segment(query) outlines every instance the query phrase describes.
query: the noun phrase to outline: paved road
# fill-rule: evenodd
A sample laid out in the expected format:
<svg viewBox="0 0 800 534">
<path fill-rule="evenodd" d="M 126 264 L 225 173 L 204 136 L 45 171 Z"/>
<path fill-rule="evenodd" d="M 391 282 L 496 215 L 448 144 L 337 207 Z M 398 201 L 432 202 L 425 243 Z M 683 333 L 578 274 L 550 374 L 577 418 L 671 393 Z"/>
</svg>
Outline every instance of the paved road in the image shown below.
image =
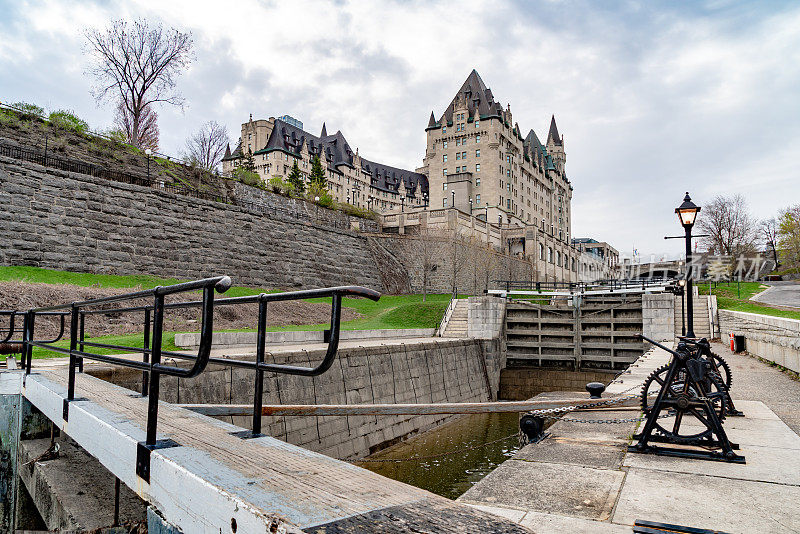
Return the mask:
<svg viewBox="0 0 800 534">
<path fill-rule="evenodd" d="M 792 281 L 784 282 L 769 282 L 770 288 L 752 298 L 752 300 L 774 305 L 800 308 L 800 283 Z"/>
<path fill-rule="evenodd" d="M 800 435 L 800 381 L 793 380 L 786 374 L 762 362 L 751 356 L 731 353 L 728 346 L 714 342 L 712 350 L 721 356 L 731 365 L 733 377 L 731 392 L 734 399 L 756 400 L 764 403 L 785 423 L 796 433 Z"/>
</svg>

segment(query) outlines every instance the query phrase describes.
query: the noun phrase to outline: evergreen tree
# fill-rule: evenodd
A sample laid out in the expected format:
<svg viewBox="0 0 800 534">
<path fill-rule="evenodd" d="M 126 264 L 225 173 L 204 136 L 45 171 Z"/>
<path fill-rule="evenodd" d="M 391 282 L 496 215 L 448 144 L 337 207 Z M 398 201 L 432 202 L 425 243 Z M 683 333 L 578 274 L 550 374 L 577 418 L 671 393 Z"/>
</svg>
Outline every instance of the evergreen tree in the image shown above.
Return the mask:
<svg viewBox="0 0 800 534">
<path fill-rule="evenodd" d="M 304 194 L 305 186 L 297 161 L 295 160 L 292 168 L 287 180 L 291 185 L 293 189 L 295 194 L 300 195 Z"/>
<path fill-rule="evenodd" d="M 310 177 L 310 183 L 321 187 L 326 187 L 327 185 L 324 168 L 323 167 L 319 156 L 315 155 L 312 160 L 312 165 Z"/>
<path fill-rule="evenodd" d="M 256 172 L 255 164 L 252 152 L 248 150 L 243 159 L 241 166 L 245 171 L 252 172 Z"/>
</svg>

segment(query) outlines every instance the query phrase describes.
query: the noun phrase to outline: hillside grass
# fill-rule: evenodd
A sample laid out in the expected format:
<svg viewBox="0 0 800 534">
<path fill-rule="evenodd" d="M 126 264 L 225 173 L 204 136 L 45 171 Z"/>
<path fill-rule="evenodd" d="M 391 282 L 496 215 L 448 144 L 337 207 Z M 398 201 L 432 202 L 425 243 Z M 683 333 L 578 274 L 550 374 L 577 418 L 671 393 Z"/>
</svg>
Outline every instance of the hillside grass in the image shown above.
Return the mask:
<svg viewBox="0 0 800 534">
<path fill-rule="evenodd" d="M 800 312 L 776 308 L 767 304 L 749 300 L 755 295 L 770 287 L 759 282 L 725 282 L 715 283 L 698 283 L 699 294 L 709 294 L 716 295 L 719 309 L 751 313 L 795 319 L 800 319 Z"/>
<path fill-rule="evenodd" d="M 342 306 L 353 309 L 363 316 L 341 324 L 343 330 L 437 328 L 450 300 L 450 294 L 428 294 L 424 303 L 422 294 L 407 295 L 385 295 L 377 302 L 359 298 L 342 298 Z M 22 266 L 0 266 L 0 281 L 16 280 L 31 283 L 66 284 L 88 287 L 148 289 L 161 285 L 168 285 L 186 281 L 172 278 L 163 278 L 147 275 L 113 275 L 81 273 Z M 98 342 L 142 348 L 143 342 L 141 334 L 87 338 Z M 279 291 L 275 289 L 234 286 L 225 293 L 226 297 L 253 295 Z M 269 331 L 314 331 L 328 329 L 328 323 L 316 324 L 267 327 Z M 175 332 L 164 332 L 163 349 L 168 350 L 180 350 L 174 344 Z M 34 358 L 50 357 L 63 355 L 35 347 Z M 92 349 L 95 353 L 104 354 L 119 353 L 109 349 Z M 307 299 L 311 302 L 331 302 L 330 298 Z M 68 341 L 62 340 L 56 346 L 68 348 Z M 242 329 L 238 331 L 252 331 L 252 329 Z"/>
</svg>

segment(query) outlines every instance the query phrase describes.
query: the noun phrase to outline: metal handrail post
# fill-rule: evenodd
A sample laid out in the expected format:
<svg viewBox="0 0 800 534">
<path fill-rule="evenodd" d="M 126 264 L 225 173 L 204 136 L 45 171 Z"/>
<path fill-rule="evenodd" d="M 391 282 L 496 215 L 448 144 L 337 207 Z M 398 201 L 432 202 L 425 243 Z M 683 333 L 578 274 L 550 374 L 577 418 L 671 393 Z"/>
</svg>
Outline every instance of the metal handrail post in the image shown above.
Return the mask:
<svg viewBox="0 0 800 534">
<path fill-rule="evenodd" d="M 150 308 L 146 308 L 145 311 L 144 330 L 143 339 L 143 363 L 150 363 L 149 351 L 150 347 L 151 321 L 151 312 Z M 146 397 L 148 393 L 149 375 L 149 370 L 142 370 L 142 396 Z"/>
<path fill-rule="evenodd" d="M 256 368 L 254 390 L 254 408 L 252 424 L 252 435 L 255 436 L 261 435 L 263 396 L 263 376 L 264 372 L 259 366 L 264 363 L 266 336 L 267 302 L 262 299 L 259 302 L 259 307 L 257 332 Z"/>
<path fill-rule="evenodd" d="M 33 347 L 31 343 L 33 341 L 34 329 L 34 312 L 28 311 L 25 315 L 23 328 L 24 332 L 23 340 L 24 346 L 23 350 L 24 350 L 23 356 L 27 361 L 26 375 L 30 374 L 32 366 L 32 353 Z"/>
<path fill-rule="evenodd" d="M 75 352 L 77 348 L 78 341 L 79 311 L 78 307 L 73 304 L 71 311 L 70 332 L 70 343 L 69 366 L 68 381 L 67 396 L 63 403 L 63 412 L 62 414 L 64 421 L 68 421 L 69 411 L 69 402 L 75 399 L 75 376 L 77 364 Z"/>
<path fill-rule="evenodd" d="M 79 320 L 79 348 L 80 352 L 84 352 L 85 328 L 85 313 L 81 309 Z M 82 357 L 78 357 L 78 372 L 83 373 L 84 361 Z"/>
<path fill-rule="evenodd" d="M 146 439 L 145 444 L 149 446 L 154 446 L 156 442 L 156 437 L 160 378 L 161 372 L 157 369 L 161 361 L 161 356 L 163 329 L 164 295 L 156 292 L 154 299 L 153 321 L 152 344 L 149 385 L 148 392 L 148 413 L 146 427 Z"/>
</svg>

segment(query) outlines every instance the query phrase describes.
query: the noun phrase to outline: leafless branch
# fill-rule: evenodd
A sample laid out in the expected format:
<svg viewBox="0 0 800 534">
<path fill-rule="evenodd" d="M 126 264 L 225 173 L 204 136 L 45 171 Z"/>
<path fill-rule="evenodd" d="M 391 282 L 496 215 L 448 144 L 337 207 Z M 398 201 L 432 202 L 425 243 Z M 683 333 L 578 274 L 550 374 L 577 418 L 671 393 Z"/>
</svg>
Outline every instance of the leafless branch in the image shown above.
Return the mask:
<svg viewBox="0 0 800 534">
<path fill-rule="evenodd" d="M 200 129 L 189 137 L 186 141 L 184 156 L 186 163 L 207 170 L 212 171 L 217 168 L 223 157 L 226 149 L 230 141 L 227 128 L 214 121 L 209 121 L 202 125 Z"/>
</svg>

